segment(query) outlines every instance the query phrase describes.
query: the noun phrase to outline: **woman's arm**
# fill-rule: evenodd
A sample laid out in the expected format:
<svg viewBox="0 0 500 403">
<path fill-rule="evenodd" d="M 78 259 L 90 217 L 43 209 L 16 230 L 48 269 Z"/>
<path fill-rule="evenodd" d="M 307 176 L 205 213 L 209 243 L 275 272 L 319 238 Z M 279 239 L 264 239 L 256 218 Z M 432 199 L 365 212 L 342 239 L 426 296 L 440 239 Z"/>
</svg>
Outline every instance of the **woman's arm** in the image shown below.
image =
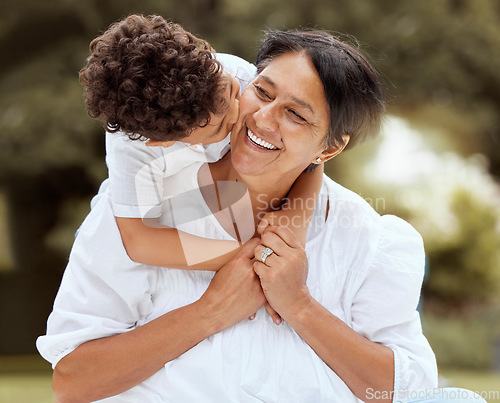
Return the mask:
<svg viewBox="0 0 500 403">
<path fill-rule="evenodd" d="M 310 295 L 306 284 L 307 272 L 307 258 L 304 249 L 291 231 L 284 227 L 269 227 L 262 236 L 261 244 L 256 248 L 254 269 L 259 277 L 265 295 L 269 303 L 318 355 L 346 384 L 357 397 L 363 400 L 367 400 L 367 390 L 386 392 L 381 396 L 387 396 L 394 386 L 394 359 L 392 350 L 388 347 L 371 341 L 360 335 L 331 313 Z M 264 244 L 275 252 L 267 258 L 265 264 L 259 261 Z"/>
<path fill-rule="evenodd" d="M 213 326 L 204 305 L 200 301 L 170 312 L 157 319 L 131 331 L 117 335 L 87 342 L 79 346 L 56 365 L 53 376 L 53 389 L 59 402 L 86 402 L 98 400 L 121 393 L 140 383 L 161 369 L 165 363 L 176 358 L 210 335 L 214 333 Z"/>
<path fill-rule="evenodd" d="M 317 198 L 321 188 L 324 169 L 323 163 L 311 172 L 301 174 L 294 183 L 281 210 L 268 213 L 264 215 L 259 224 L 257 233 L 262 234 L 267 226 L 285 226 L 292 230 L 302 245 L 305 247 L 307 231 L 314 211 Z"/>
<path fill-rule="evenodd" d="M 236 254 L 238 249 L 241 245 L 238 241 L 220 240 L 199 237 L 171 228 L 155 226 L 154 221 L 147 222 L 140 218 L 129 218 L 115 217 L 119 229 L 123 244 L 131 260 L 147 265 L 173 268 L 177 269 L 204 270 L 216 271 L 229 262 Z"/>
<path fill-rule="evenodd" d="M 389 347 L 370 341 L 356 332 L 335 316 L 309 295 L 309 300 L 305 295 L 301 308 L 281 315 L 288 322 L 301 337 L 346 384 L 359 399 L 366 401 L 371 390 L 371 396 L 390 396 L 394 388 L 394 359 L 393 352 Z"/>
<path fill-rule="evenodd" d="M 174 359 L 207 337 L 247 318 L 264 304 L 265 300 L 258 278 L 253 271 L 251 257 L 258 241 L 254 239 L 243 246 L 238 254 L 231 262 L 216 273 L 207 290 L 198 301 L 170 312 L 140 327 L 121 334 L 86 342 L 58 362 L 54 371 L 53 386 L 58 402 L 87 402 L 115 395 L 125 391 L 145 380 L 163 367 L 165 363 Z"/>
</svg>

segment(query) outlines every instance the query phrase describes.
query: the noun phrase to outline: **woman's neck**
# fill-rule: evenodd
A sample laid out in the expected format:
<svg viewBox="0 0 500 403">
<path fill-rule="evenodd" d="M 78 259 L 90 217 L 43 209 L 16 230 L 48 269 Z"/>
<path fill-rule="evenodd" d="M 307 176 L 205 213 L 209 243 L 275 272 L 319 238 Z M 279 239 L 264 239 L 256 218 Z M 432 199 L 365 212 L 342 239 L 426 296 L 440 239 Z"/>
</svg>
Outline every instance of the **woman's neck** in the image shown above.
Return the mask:
<svg viewBox="0 0 500 403">
<path fill-rule="evenodd" d="M 214 182 L 221 181 L 235 181 L 245 184 L 248 190 L 252 204 L 254 216 L 258 222 L 266 212 L 273 210 L 279 209 L 284 199 L 287 195 L 294 181 L 287 181 L 280 178 L 270 180 L 269 176 L 266 175 L 266 178 L 259 176 L 240 175 L 232 165 L 230 151 L 221 160 L 209 165 Z"/>
</svg>

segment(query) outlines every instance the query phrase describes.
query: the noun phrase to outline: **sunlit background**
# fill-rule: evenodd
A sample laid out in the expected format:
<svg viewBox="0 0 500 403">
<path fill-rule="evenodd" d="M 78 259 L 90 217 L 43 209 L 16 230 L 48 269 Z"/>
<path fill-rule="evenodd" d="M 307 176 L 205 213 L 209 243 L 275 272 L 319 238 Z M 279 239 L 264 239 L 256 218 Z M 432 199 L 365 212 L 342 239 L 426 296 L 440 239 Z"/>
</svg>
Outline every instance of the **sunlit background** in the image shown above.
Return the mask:
<svg viewBox="0 0 500 403">
<path fill-rule="evenodd" d="M 442 0 L 438 1 L 390 0 L 133 0 L 20 0 L 0 2 L 0 316 L 0 402 L 52 402 L 50 365 L 36 355 L 35 340 L 43 331 L 77 228 L 89 210 L 89 201 L 106 175 L 103 132 L 99 125 L 86 115 L 77 75 L 85 60 L 89 42 L 115 21 L 131 13 L 159 14 L 183 25 L 186 29 L 206 39 L 220 52 L 232 53 L 253 62 L 264 28 L 318 27 L 354 36 L 383 76 L 388 96 L 388 115 L 381 135 L 336 158 L 326 168 L 330 177 L 363 196 L 381 214 L 396 214 L 411 222 L 424 237 L 427 254 L 427 270 L 420 308 L 425 332 L 437 355 L 442 385 L 460 386 L 479 391 L 499 391 L 500 385 L 500 1 L 494 0 Z"/>
</svg>

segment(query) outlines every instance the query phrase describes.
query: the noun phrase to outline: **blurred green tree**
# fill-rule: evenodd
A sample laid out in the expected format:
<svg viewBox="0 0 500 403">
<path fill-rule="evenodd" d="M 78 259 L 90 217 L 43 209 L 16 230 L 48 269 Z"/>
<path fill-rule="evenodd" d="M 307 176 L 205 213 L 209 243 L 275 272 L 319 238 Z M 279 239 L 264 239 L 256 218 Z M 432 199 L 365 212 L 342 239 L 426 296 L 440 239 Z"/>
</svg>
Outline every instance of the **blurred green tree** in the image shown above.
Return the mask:
<svg viewBox="0 0 500 403">
<path fill-rule="evenodd" d="M 471 193 L 463 189 L 457 189 L 452 196 L 450 211 L 456 219 L 456 225 L 457 229 L 451 237 L 442 237 L 441 242 L 436 240 L 426 244 L 429 258 L 431 262 L 431 273 L 425 285 L 424 291 L 427 296 L 438 300 L 441 306 L 460 308 L 475 306 L 489 302 L 498 297 L 498 291 L 500 287 L 500 238 L 498 233 L 499 217 L 489 205 L 476 199 Z"/>
</svg>

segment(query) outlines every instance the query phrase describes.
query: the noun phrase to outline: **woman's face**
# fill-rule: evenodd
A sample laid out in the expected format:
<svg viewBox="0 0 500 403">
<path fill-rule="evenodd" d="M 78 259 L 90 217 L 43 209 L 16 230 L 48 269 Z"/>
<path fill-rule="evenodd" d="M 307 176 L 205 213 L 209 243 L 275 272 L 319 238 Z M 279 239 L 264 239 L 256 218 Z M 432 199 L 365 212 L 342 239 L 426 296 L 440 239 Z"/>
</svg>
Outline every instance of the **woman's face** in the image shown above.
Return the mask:
<svg viewBox="0 0 500 403">
<path fill-rule="evenodd" d="M 275 172 L 282 176 L 289 175 L 294 179 L 311 163 L 324 154 L 322 145 L 328 129 L 329 121 L 329 114 L 322 83 L 317 72 L 307 56 L 301 53 L 288 52 L 275 58 L 244 91 L 240 100 L 240 116 L 231 136 L 232 162 L 237 171 L 242 175 L 257 175 Z"/>
</svg>

